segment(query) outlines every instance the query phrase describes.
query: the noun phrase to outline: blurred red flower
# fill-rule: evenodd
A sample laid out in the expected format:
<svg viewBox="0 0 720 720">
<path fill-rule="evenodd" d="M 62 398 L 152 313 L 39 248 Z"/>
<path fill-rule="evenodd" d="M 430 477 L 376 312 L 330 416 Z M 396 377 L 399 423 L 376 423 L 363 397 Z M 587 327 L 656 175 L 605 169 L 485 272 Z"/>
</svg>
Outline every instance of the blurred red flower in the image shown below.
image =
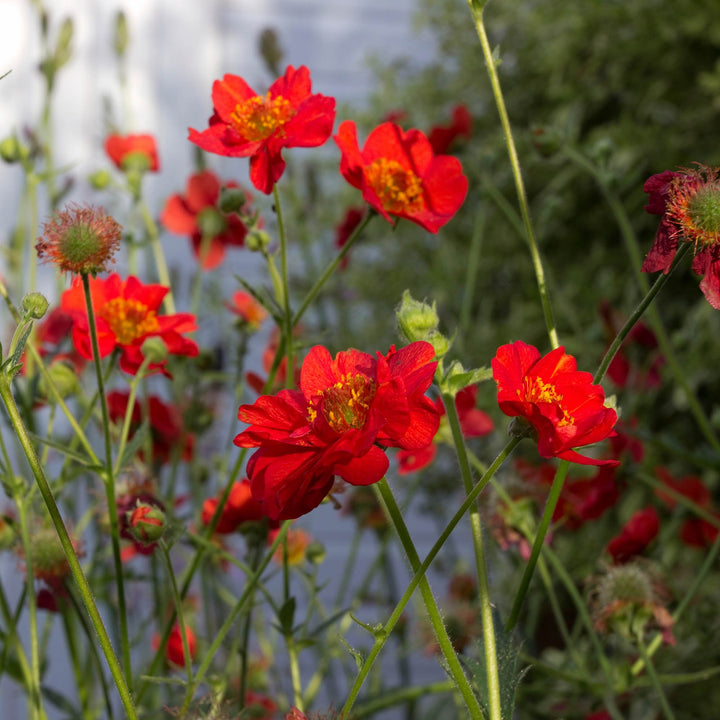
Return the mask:
<svg viewBox="0 0 720 720">
<path fill-rule="evenodd" d="M 184 431 L 182 414 L 177 406 L 166 403 L 159 397 L 152 395 L 147 399 L 147 404 L 153 450 L 153 461 L 162 464 L 169 462 L 172 457 L 174 448 L 179 448 L 178 458 L 185 461 L 192 459 L 194 447 L 194 437 Z M 126 414 L 129 397 L 129 392 L 112 391 L 107 394 L 108 410 L 111 421 L 122 423 Z M 133 436 L 142 423 L 143 409 L 136 399 L 132 410 L 129 437 Z"/>
<path fill-rule="evenodd" d="M 720 210 L 720 168 L 713 168 L 698 164 L 697 169 L 683 169 L 677 172 L 668 170 L 650 177 L 644 184 L 644 190 L 650 197 L 644 210 L 661 218 L 653 244 L 642 266 L 642 272 L 669 271 L 678 248 L 679 241 L 694 243 L 695 256 L 692 266 L 693 272 L 704 277 L 699 286 L 710 305 L 716 309 L 720 309 Z"/>
<path fill-rule="evenodd" d="M 659 517 L 654 507 L 649 507 L 633 514 L 616 537 L 610 541 L 607 548 L 615 564 L 624 564 L 637 555 L 641 554 L 657 535 L 659 531 Z"/>
<path fill-rule="evenodd" d="M 354 121 L 345 121 L 340 125 L 338 133 L 334 138 L 342 153 L 340 172 L 350 185 L 361 190 L 363 199 L 388 221 L 392 222 L 390 215 L 410 220 L 434 234 L 455 215 L 466 197 L 468 184 L 459 161 L 454 157 L 434 154 L 430 142 L 421 131 L 413 129 L 406 132 L 396 124 L 388 122 L 381 124 L 370 133 L 361 152 L 358 144 L 356 127 Z"/>
<path fill-rule="evenodd" d="M 469 140 L 472 136 L 472 118 L 466 105 L 460 104 L 453 109 L 451 123 L 445 126 L 443 125 L 433 126 L 428 135 L 428 139 L 432 147 L 435 154 L 446 154 L 455 141 L 459 138 Z"/>
<path fill-rule="evenodd" d="M 350 238 L 355 230 L 361 223 L 365 214 L 365 207 L 349 207 L 340 223 L 335 228 L 335 247 L 342 248 Z M 341 261 L 340 269 L 346 269 L 348 261 L 347 254 Z"/>
<path fill-rule="evenodd" d="M 105 142 L 105 149 L 108 156 L 119 169 L 126 170 L 130 162 L 137 162 L 142 164 L 146 170 L 155 172 L 159 171 L 159 165 L 156 141 L 152 135 L 147 134 L 121 135 L 116 133 L 108 136 Z"/>
<path fill-rule="evenodd" d="M 536 348 L 521 341 L 510 344 L 501 346 L 492 362 L 493 375 L 498 387 L 498 401 L 501 411 L 510 417 L 522 417 L 536 430 L 539 454 L 544 458 L 556 457 L 578 463 L 591 465 L 618 464 L 616 460 L 596 459 L 578 454 L 573 448 L 588 445 L 607 438 L 613 431 L 617 416 L 613 409 L 605 406 L 605 398 L 602 386 L 592 384 L 592 374 L 576 370 L 576 359 L 565 353 L 563 347 L 556 348 L 542 357 Z"/>
<path fill-rule="evenodd" d="M 231 302 L 226 302 L 225 307 L 231 312 L 237 316 L 242 326 L 250 330 L 257 330 L 268 316 L 267 310 L 249 293 L 244 291 L 237 291 L 233 294 Z"/>
<path fill-rule="evenodd" d="M 251 426 L 234 438 L 237 446 L 259 448 L 250 459 L 247 470 L 254 498 L 263 501 L 265 511 L 271 519 L 289 519 L 305 514 L 320 504 L 330 490 L 336 475 L 353 485 L 366 485 L 379 481 L 389 466 L 383 447 L 398 447 L 409 450 L 427 446 L 439 426 L 439 413 L 425 393 L 431 383 L 436 366 L 433 347 L 427 342 L 415 342 L 396 351 L 393 346 L 387 355 L 377 354 L 376 358 L 356 350 L 341 352 L 333 359 L 326 348 L 318 345 L 311 349 L 301 368 L 300 390 L 283 390 L 274 396 L 262 396 L 252 405 L 240 406 L 238 418 Z"/>
<path fill-rule="evenodd" d="M 162 224 L 170 231 L 176 234 L 190 236 L 195 254 L 203 269 L 210 270 L 221 264 L 224 259 L 226 246 L 242 247 L 248 231 L 244 223 L 236 213 L 225 213 L 218 207 L 221 191 L 221 184 L 217 176 L 209 169 L 192 175 L 188 180 L 185 195 L 173 194 L 167 201 L 160 217 Z M 223 184 L 231 189 L 239 187 L 237 183 L 230 181 Z M 203 238 L 207 238 L 205 248 L 203 244 Z M 250 196 L 246 194 L 246 199 L 250 201 Z"/>
<path fill-rule="evenodd" d="M 123 280 L 115 273 L 105 278 L 89 278 L 91 296 L 96 319 L 100 357 L 106 357 L 116 348 L 121 350 L 120 367 L 130 374 L 135 374 L 143 362 L 142 345 L 149 336 L 162 338 L 169 354 L 196 356 L 199 351 L 197 344 L 181 334 L 196 330 L 195 316 L 188 313 L 178 313 L 171 315 L 157 315 L 158 310 L 169 289 L 160 285 L 144 285 L 134 275 Z M 92 360 L 92 350 L 85 299 L 81 278 L 77 277 L 70 288 L 63 293 L 61 299 L 61 308 L 73 317 L 72 339 L 76 349 L 84 359 Z M 166 372 L 164 362 L 149 365 L 149 370 L 158 370 Z"/>
<path fill-rule="evenodd" d="M 243 524 L 249 522 L 259 522 L 267 517 L 262 504 L 253 499 L 249 482 L 246 478 L 234 483 L 215 529 L 217 534 L 229 534 L 236 531 Z M 205 526 L 209 525 L 218 505 L 220 494 L 216 497 L 209 498 L 204 501 L 202 511 L 202 521 Z"/>
<path fill-rule="evenodd" d="M 182 636 L 179 624 L 175 623 L 172 627 L 165 650 L 165 656 L 168 663 L 181 667 L 185 667 L 185 657 L 182 640 Z M 188 647 L 191 661 L 195 658 L 197 647 L 197 643 L 195 635 L 192 629 L 187 624 L 185 628 Z M 155 634 L 152 640 L 152 645 L 154 649 L 158 649 L 160 640 L 159 635 Z"/>
<path fill-rule="evenodd" d="M 281 153 L 284 147 L 315 147 L 324 144 L 331 134 L 335 116 L 335 99 L 311 92 L 311 80 L 308 68 L 288 66 L 284 75 L 271 85 L 266 95 L 260 96 L 239 76 L 228 74 L 213 83 L 212 97 L 214 110 L 207 129 L 201 132 L 190 128 L 188 139 L 206 151 L 230 157 L 250 157 L 250 177 L 254 187 L 268 195 L 284 171 L 286 165 Z"/>
</svg>

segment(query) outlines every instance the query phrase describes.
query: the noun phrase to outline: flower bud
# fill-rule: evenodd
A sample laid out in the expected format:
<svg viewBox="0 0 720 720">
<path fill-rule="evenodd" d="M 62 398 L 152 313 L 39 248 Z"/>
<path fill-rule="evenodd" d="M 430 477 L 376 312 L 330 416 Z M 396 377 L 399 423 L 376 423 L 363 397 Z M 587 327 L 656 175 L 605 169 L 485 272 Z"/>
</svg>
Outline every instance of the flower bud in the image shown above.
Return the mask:
<svg viewBox="0 0 720 720">
<path fill-rule="evenodd" d="M 225 213 L 240 213 L 247 201 L 245 193 L 242 189 L 235 187 L 223 187 L 221 190 L 219 205 L 220 210 Z"/>
<path fill-rule="evenodd" d="M 88 178 L 90 184 L 94 189 L 101 190 L 105 189 L 109 184 L 111 180 L 111 174 L 106 170 L 98 170 L 90 175 Z"/>
<path fill-rule="evenodd" d="M 312 564 L 319 565 L 323 563 L 326 557 L 326 548 L 320 541 L 312 541 L 307 547 L 305 551 L 305 558 Z"/>
<path fill-rule="evenodd" d="M 48 369 L 48 373 L 51 381 L 60 397 L 64 398 L 74 393 L 79 388 L 77 372 L 65 362 L 57 361 L 51 364 Z M 52 404 L 55 400 L 55 395 L 51 390 L 45 377 L 41 376 L 39 380 L 38 390 L 41 397 Z"/>
<path fill-rule="evenodd" d="M 0 516 L 0 550 L 6 550 L 12 548 L 17 539 L 17 535 L 15 529 L 11 520 L 5 516 Z"/>
<path fill-rule="evenodd" d="M 143 357 L 149 361 L 153 366 L 164 362 L 168 354 L 168 350 L 166 345 L 162 338 L 158 336 L 150 336 L 144 340 L 141 346 L 141 350 Z"/>
<path fill-rule="evenodd" d="M 431 306 L 426 303 L 414 300 L 409 291 L 405 289 L 400 306 L 396 310 L 396 315 L 401 335 L 407 342 L 422 341 L 430 341 L 430 336 L 437 333 L 439 319 L 434 302 Z"/>
<path fill-rule="evenodd" d="M 142 544 L 149 545 L 158 541 L 163 537 L 167 525 L 165 513 L 158 507 L 148 503 L 138 502 L 134 510 L 128 511 L 127 515 L 128 521 L 128 531 L 133 538 Z"/>
<path fill-rule="evenodd" d="M 45 314 L 49 305 L 48 301 L 40 292 L 32 292 L 24 296 L 22 300 L 22 307 L 26 317 L 28 316 L 33 319 L 41 319 Z"/>
<path fill-rule="evenodd" d="M 29 549 L 33 573 L 35 577 L 44 581 L 53 586 L 59 585 L 66 576 L 71 572 L 62 545 L 55 529 L 51 527 L 43 527 L 34 531 L 32 535 L 32 542 Z"/>
<path fill-rule="evenodd" d="M 74 30 L 73 26 L 73 22 L 71 18 L 66 18 L 62 23 L 60 29 L 54 58 L 55 70 L 58 70 L 70 60 L 72 55 L 72 49 L 71 44 Z"/>
<path fill-rule="evenodd" d="M 7 137 L 0 142 L 0 158 L 7 163 L 15 163 L 20 161 L 28 156 L 28 148 L 21 144 L 19 140 L 14 135 Z"/>
<path fill-rule="evenodd" d="M 245 238 L 245 247 L 249 250 L 255 252 L 262 252 L 269 246 L 271 239 L 267 232 L 253 227 Z"/>
<path fill-rule="evenodd" d="M 197 214 L 197 224 L 203 237 L 215 237 L 223 233 L 227 228 L 227 222 L 220 212 L 214 207 L 206 207 Z"/>
<path fill-rule="evenodd" d="M 121 10 L 116 13 L 113 42 L 115 52 L 118 57 L 124 56 L 128 45 L 129 37 L 126 14 Z"/>
</svg>

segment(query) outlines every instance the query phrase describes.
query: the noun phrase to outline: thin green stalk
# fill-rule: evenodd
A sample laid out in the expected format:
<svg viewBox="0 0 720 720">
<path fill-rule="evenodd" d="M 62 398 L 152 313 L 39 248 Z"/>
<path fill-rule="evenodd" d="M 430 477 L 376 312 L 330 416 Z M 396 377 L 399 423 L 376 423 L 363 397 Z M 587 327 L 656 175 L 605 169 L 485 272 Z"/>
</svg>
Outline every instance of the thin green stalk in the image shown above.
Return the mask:
<svg viewBox="0 0 720 720">
<path fill-rule="evenodd" d="M 371 212 L 367 212 L 361 223 L 357 226 L 341 249 L 336 257 L 326 266 L 321 275 L 308 292 L 294 316 L 292 322 L 293 328 L 297 325 L 309 306 L 318 294 L 329 278 L 345 257 L 364 230 L 375 213 Z"/>
<path fill-rule="evenodd" d="M 291 313 L 289 290 L 287 256 L 287 244 L 279 194 L 277 184 L 273 184 L 273 191 L 274 203 L 278 226 L 278 231 L 280 242 L 281 270 L 282 297 L 277 298 L 283 309 L 283 335 L 285 339 L 285 353 L 287 360 L 286 387 L 291 388 L 294 383 L 293 370 L 294 364 L 294 349 L 292 340 L 293 330 L 293 317 Z"/>
<path fill-rule="evenodd" d="M 559 342 L 546 283 L 544 270 L 532 224 L 526 192 L 510 123 L 497 71 L 497 65 L 486 33 L 483 16 L 484 2 L 480 3 L 473 0 L 467 0 L 480 42 L 493 93 L 504 134 L 515 185 L 526 237 L 536 278 L 546 325 L 551 345 L 554 349 L 559 346 Z"/>
<path fill-rule="evenodd" d="M 159 543 L 161 553 L 161 557 L 166 570 L 171 589 L 175 610 L 180 631 L 186 673 L 188 683 L 192 683 L 192 664 L 193 660 L 191 656 L 187 634 L 187 628 L 183 610 L 182 599 L 179 593 L 174 571 L 171 562 L 168 547 L 162 539 Z"/>
<path fill-rule="evenodd" d="M 374 643 L 363 664 L 359 669 L 344 705 L 340 712 L 340 718 L 348 718 L 361 688 L 375 661 L 417 587 L 432 562 L 446 542 L 451 533 L 464 517 L 480 493 L 486 486 L 499 468 L 519 443 L 519 439 L 513 437 L 498 455 L 479 481 L 475 485 L 442 532 L 424 560 L 414 573 L 414 575 L 387 621 L 376 637 Z"/>
<path fill-rule="evenodd" d="M 559 499 L 570 464 L 570 461 L 563 460 L 557 468 L 553 482 L 538 529 L 536 533 L 530 557 L 527 563 L 517 592 L 515 597 L 510 615 L 506 625 L 507 633 L 514 628 L 517 622 L 519 614 L 530 584 L 538 558 L 543 547 L 545 540 L 557 503 Z"/>
<path fill-rule="evenodd" d="M 88 679 L 80 664 L 77 644 L 73 626 L 72 625 L 70 615 L 65 608 L 61 613 L 70 662 L 75 680 L 79 700 L 82 713 L 84 720 L 92 720 L 94 715 L 90 709 L 89 696 L 89 686 Z"/>
<path fill-rule="evenodd" d="M 5 624 L 4 639 L 2 650 L 0 654 L 0 680 L 4 674 L 6 662 L 11 650 L 13 650 L 22 674 L 26 687 L 30 688 L 32 681 L 30 667 L 23 647 L 17 631 L 17 625 L 24 606 L 27 593 L 27 585 L 24 586 L 19 598 L 15 612 L 11 613 L 4 590 L 0 581 L 0 613 Z"/>
<path fill-rule="evenodd" d="M 376 713 L 403 703 L 413 703 L 417 700 L 423 699 L 433 694 L 449 693 L 453 691 L 455 687 L 453 681 L 449 680 L 414 687 L 404 686 L 397 689 L 388 691 L 377 697 L 369 699 L 357 705 L 352 716 L 357 720 L 372 716 Z"/>
<path fill-rule="evenodd" d="M 203 285 L 203 280 L 205 275 L 204 268 L 204 262 L 210 248 L 213 237 L 211 234 L 203 233 L 198 251 L 198 265 L 193 282 L 191 292 L 191 300 L 190 311 L 192 315 L 197 315 L 200 304 L 201 293 Z"/>
<path fill-rule="evenodd" d="M 126 713 L 129 720 L 138 720 L 129 689 L 93 597 L 92 591 L 80 565 L 78 558 L 38 458 L 32 441 L 25 427 L 11 391 L 9 379 L 4 374 L 0 378 L 0 396 L 6 407 L 11 423 L 26 456 L 31 470 L 57 532 L 72 573 L 102 648 Z"/>
<path fill-rule="evenodd" d="M 250 597 L 248 611 L 244 619 L 244 624 L 241 633 L 241 643 L 239 653 L 242 661 L 239 685 L 239 709 L 241 712 L 245 705 L 245 700 L 247 689 L 247 683 L 250 633 L 252 625 L 252 614 L 254 595 Z M 249 575 L 254 574 L 258 568 L 262 553 L 262 546 L 256 540 L 250 549 L 250 564 L 247 570 Z"/>
<path fill-rule="evenodd" d="M 496 638 L 495 639 L 494 624 L 480 518 L 478 506 L 474 504 L 469 511 L 476 562 L 476 571 L 478 583 L 478 596 L 482 621 L 488 692 L 487 702 L 491 720 L 502 720 L 502 712 Z M 442 397 L 456 450 L 466 495 L 470 494 L 473 488 L 472 473 L 453 396 L 444 392 Z"/>
<path fill-rule="evenodd" d="M 638 633 L 637 641 L 637 645 L 646 668 L 651 684 L 658 699 L 666 720 L 675 720 L 675 716 L 670 706 L 661 681 L 655 669 L 654 664 L 648 652 L 643 639 L 640 633 Z"/>
<path fill-rule="evenodd" d="M 132 674 L 123 569 L 119 539 L 120 535 L 118 514 L 115 490 L 115 479 L 112 455 L 112 446 L 110 434 L 110 422 L 101 363 L 97 330 L 88 273 L 82 273 L 82 279 L 94 365 L 96 373 L 97 389 L 101 408 L 105 453 L 105 474 L 104 483 L 107 499 L 111 541 L 118 597 L 118 610 L 120 625 L 121 644 L 124 672 L 128 686 L 132 692 Z"/>
<path fill-rule="evenodd" d="M 447 670 L 455 682 L 457 688 L 462 696 L 471 717 L 475 720 L 483 719 L 483 712 L 460 663 L 448 634 L 428 581 L 424 572 L 419 582 L 420 591 L 441 652 L 447 664 Z M 393 525 L 413 571 L 417 573 L 421 565 L 420 560 L 413 542 L 387 481 L 384 477 L 374 487 L 390 521 Z"/>
<path fill-rule="evenodd" d="M 169 273 L 162 246 L 160 242 L 158 228 L 145 202 L 140 200 L 138 204 L 151 246 L 160 284 L 167 287 L 168 291 L 164 298 L 164 306 L 167 313 L 173 315 L 176 311 Z"/>
</svg>

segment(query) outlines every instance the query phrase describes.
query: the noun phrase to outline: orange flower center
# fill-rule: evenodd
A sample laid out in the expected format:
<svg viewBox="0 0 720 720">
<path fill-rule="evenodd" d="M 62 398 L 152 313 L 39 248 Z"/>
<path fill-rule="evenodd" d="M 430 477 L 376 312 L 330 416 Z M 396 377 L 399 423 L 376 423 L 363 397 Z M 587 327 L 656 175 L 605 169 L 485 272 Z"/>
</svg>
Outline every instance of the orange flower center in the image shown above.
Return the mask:
<svg viewBox="0 0 720 720">
<path fill-rule="evenodd" d="M 320 393 L 323 415 L 330 426 L 338 433 L 342 433 L 350 429 L 358 429 L 364 426 L 369 408 L 376 391 L 375 383 L 366 376 L 361 374 L 342 376 L 341 380 Z M 312 402 L 308 407 L 309 420 L 313 422 L 317 416 L 317 402 Z"/>
<path fill-rule="evenodd" d="M 683 239 L 702 245 L 710 245 L 720 241 L 720 182 L 717 168 L 702 168 L 695 173 L 676 180 L 667 211 L 668 216 L 675 222 Z"/>
<path fill-rule="evenodd" d="M 256 142 L 264 140 L 283 127 L 296 113 L 289 100 L 281 96 L 270 97 L 269 93 L 264 96 L 254 96 L 238 104 L 231 115 L 231 120 L 237 132 L 250 142 Z"/>
<path fill-rule="evenodd" d="M 544 382 L 540 377 L 525 377 L 523 382 L 524 400 L 533 403 L 548 403 L 553 404 L 562 415 L 556 425 L 563 426 L 576 423 L 573 417 L 562 405 L 563 394 L 558 393 L 556 388 L 552 383 Z M 519 389 L 517 394 L 520 395 Z"/>
<path fill-rule="evenodd" d="M 135 299 L 116 298 L 106 302 L 99 314 L 108 324 L 116 337 L 117 345 L 130 345 L 137 339 L 158 331 L 159 325 L 155 311 L 150 310 L 145 304 Z"/>
<path fill-rule="evenodd" d="M 380 158 L 371 163 L 365 170 L 365 176 L 368 183 L 378 196 L 383 207 L 389 212 L 411 214 L 419 212 L 424 208 L 424 202 L 421 179 L 414 173 L 406 169 L 397 161 L 384 158 Z"/>
</svg>

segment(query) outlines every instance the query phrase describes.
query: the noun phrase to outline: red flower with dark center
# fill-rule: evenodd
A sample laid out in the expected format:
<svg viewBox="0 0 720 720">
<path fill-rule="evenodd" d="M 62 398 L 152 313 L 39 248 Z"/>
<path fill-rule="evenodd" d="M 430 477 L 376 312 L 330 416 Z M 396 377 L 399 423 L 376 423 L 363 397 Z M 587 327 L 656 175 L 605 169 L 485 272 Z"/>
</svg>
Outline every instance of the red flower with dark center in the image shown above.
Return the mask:
<svg viewBox="0 0 720 720">
<path fill-rule="evenodd" d="M 143 361 L 142 344 L 149 337 L 161 337 L 169 353 L 194 357 L 199 351 L 197 344 L 181 334 L 196 330 L 195 316 L 187 313 L 178 313 L 171 315 L 159 315 L 158 310 L 169 289 L 160 285 L 144 285 L 133 275 L 122 281 L 119 275 L 113 274 L 105 278 L 89 278 L 91 296 L 96 319 L 100 358 L 105 357 L 116 348 L 121 350 L 120 367 L 130 374 L 135 374 Z M 81 278 L 75 278 L 71 287 L 61 295 L 61 308 L 73 316 L 72 338 L 76 349 L 84 359 L 92 360 L 92 350 L 85 299 Z M 148 369 L 166 372 L 163 363 L 150 364 Z"/>
<path fill-rule="evenodd" d="M 439 425 L 439 415 L 431 400 L 424 395 L 432 381 L 436 365 L 433 346 L 425 342 L 415 342 L 396 351 L 393 347 L 386 356 L 378 352 L 376 358 L 356 350 L 341 352 L 333 359 L 327 349 L 319 345 L 311 349 L 301 368 L 300 390 L 283 390 L 274 396 L 262 396 L 252 405 L 240 406 L 238 418 L 251 426 L 234 438 L 237 446 L 259 448 L 250 459 L 247 470 L 254 498 L 264 503 L 265 512 L 273 520 L 295 518 L 316 508 L 329 492 L 336 476 L 354 485 L 368 485 L 380 480 L 388 468 L 388 460 L 382 447 L 398 447 L 410 450 L 424 447 L 432 440 Z"/>
<path fill-rule="evenodd" d="M 108 156 L 119 169 L 126 170 L 131 166 L 141 167 L 145 170 L 155 172 L 159 171 L 159 165 L 156 142 L 153 136 L 148 134 L 123 135 L 117 134 L 110 134 L 105 141 L 105 149 Z"/>
<path fill-rule="evenodd" d="M 168 199 L 160 217 L 161 222 L 167 229 L 176 234 L 191 236 L 195 256 L 200 262 L 202 269 L 209 270 L 215 268 L 224 261 L 226 246 L 242 247 L 248 231 L 241 219 L 236 213 L 225 213 L 218 207 L 221 191 L 221 183 L 213 171 L 205 170 L 191 176 L 188 181 L 185 195 L 175 194 Z M 231 181 L 225 183 L 225 187 L 237 189 L 238 184 Z M 250 198 L 246 193 L 246 198 L 249 202 Z"/>
<path fill-rule="evenodd" d="M 147 405 L 153 447 L 152 452 L 154 461 L 163 464 L 169 462 L 173 455 L 173 450 L 178 449 L 178 458 L 186 461 L 192 459 L 194 446 L 194 437 L 184 431 L 182 415 L 178 407 L 164 402 L 161 398 L 153 395 L 148 398 Z M 113 391 L 107 394 L 108 413 L 112 422 L 122 423 L 125 417 L 129 396 L 129 392 Z M 141 404 L 135 401 L 131 416 L 131 423 L 129 433 L 130 439 L 142 423 L 143 410 Z"/>
<path fill-rule="evenodd" d="M 680 241 L 693 243 L 696 252 L 692 267 L 694 272 L 704 277 L 700 284 L 701 290 L 712 307 L 720 310 L 720 168 L 712 168 L 699 164 L 696 169 L 683 169 L 678 172 L 668 171 L 654 175 L 645 182 L 644 189 L 650 198 L 644 210 L 652 214 L 661 215 L 661 220 L 653 244 L 642 266 L 643 272 L 669 271 L 675 256 Z"/>
<path fill-rule="evenodd" d="M 208 152 L 231 157 L 250 157 L 250 177 L 254 187 L 268 195 L 284 171 L 286 165 L 281 153 L 284 147 L 315 147 L 324 144 L 331 134 L 335 116 L 335 99 L 311 92 L 311 80 L 308 68 L 289 66 L 283 76 L 275 81 L 264 96 L 258 95 L 241 77 L 229 74 L 214 82 L 212 93 L 214 114 L 209 121 L 209 128 L 201 132 L 189 129 L 189 140 Z"/>
<path fill-rule="evenodd" d="M 439 155 L 447 153 L 455 141 L 460 138 L 468 140 L 472 137 L 472 118 L 466 105 L 460 104 L 453 109 L 451 123 L 446 126 L 434 126 L 430 131 L 428 135 L 428 139 L 435 153 Z"/>
<path fill-rule="evenodd" d="M 508 416 L 524 418 L 536 431 L 540 456 L 547 458 L 556 457 L 581 464 L 596 465 L 618 465 L 616 460 L 599 460 L 581 455 L 572 448 L 588 445 L 607 438 L 613 431 L 618 416 L 613 409 L 605 406 L 605 396 L 601 386 L 593 384 L 591 373 L 577 371 L 575 358 L 565 353 L 563 347 L 556 348 L 543 357 L 535 347 L 518 341 L 501 347 L 492 361 L 493 376 L 497 384 L 499 408 Z"/>
<path fill-rule="evenodd" d="M 338 133 L 334 138 L 342 153 L 340 172 L 351 185 L 361 190 L 363 199 L 387 220 L 392 223 L 391 216 L 409 219 L 434 234 L 455 215 L 466 197 L 468 182 L 457 159 L 447 155 L 435 155 L 427 137 L 418 130 L 403 131 L 398 125 L 388 122 L 381 124 L 370 133 L 361 151 L 358 144 L 356 127 L 354 121 L 345 121 L 340 125 Z"/>
<path fill-rule="evenodd" d="M 637 555 L 641 554 L 657 535 L 659 531 L 659 518 L 656 511 L 652 506 L 635 513 L 624 526 L 619 535 L 612 539 L 608 545 L 608 551 L 612 556 L 615 564 L 624 564 Z"/>
</svg>

